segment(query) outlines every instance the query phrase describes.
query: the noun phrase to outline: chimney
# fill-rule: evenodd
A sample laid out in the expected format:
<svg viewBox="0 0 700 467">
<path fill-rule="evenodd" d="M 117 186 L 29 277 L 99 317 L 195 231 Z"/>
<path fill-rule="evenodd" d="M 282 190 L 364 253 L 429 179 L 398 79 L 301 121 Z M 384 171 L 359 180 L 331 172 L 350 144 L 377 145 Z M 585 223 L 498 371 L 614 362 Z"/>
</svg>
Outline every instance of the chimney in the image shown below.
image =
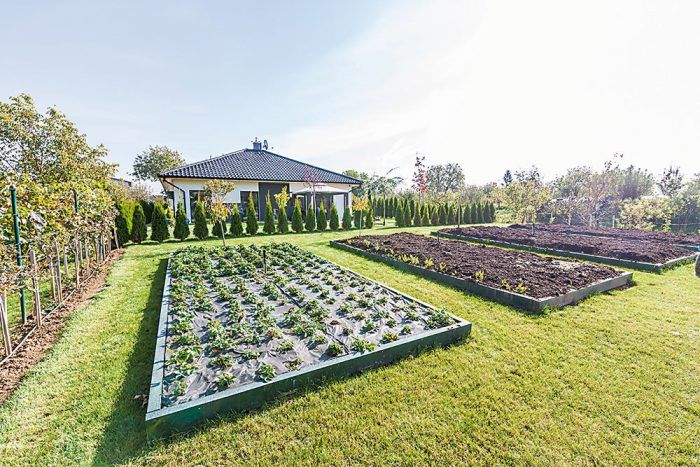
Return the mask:
<svg viewBox="0 0 700 467">
<path fill-rule="evenodd" d="M 257 139 L 259 138 L 255 137 L 255 140 L 251 142 L 253 142 L 253 149 L 256 150 L 261 150 L 262 148 L 262 143 Z"/>
</svg>

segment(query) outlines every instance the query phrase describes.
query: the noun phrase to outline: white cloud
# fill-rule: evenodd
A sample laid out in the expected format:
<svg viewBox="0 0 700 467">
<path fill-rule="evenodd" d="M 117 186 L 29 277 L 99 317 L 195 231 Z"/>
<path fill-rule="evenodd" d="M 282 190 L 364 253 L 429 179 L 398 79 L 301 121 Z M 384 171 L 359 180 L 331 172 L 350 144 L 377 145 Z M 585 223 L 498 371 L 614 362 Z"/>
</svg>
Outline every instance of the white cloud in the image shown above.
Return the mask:
<svg viewBox="0 0 700 467">
<path fill-rule="evenodd" d="M 700 45 L 700 31 L 694 26 L 700 17 L 697 4 L 668 2 L 491 2 L 433 1 L 410 4 L 403 2 L 376 19 L 375 25 L 349 46 L 320 61 L 318 68 L 308 71 L 307 83 L 320 83 L 319 87 L 301 91 L 327 115 L 338 115 L 288 132 L 276 141 L 283 152 L 311 158 L 337 169 L 357 168 L 380 172 L 400 164 L 401 174 L 409 178 L 415 151 L 427 154 L 430 162 L 459 161 L 473 183 L 498 179 L 506 168 L 515 169 L 537 164 L 547 177 L 579 164 L 599 165 L 614 152 L 623 152 L 627 161 L 658 172 L 670 163 L 680 164 L 687 173 L 700 171 L 700 118 L 699 63 L 693 58 Z"/>
</svg>

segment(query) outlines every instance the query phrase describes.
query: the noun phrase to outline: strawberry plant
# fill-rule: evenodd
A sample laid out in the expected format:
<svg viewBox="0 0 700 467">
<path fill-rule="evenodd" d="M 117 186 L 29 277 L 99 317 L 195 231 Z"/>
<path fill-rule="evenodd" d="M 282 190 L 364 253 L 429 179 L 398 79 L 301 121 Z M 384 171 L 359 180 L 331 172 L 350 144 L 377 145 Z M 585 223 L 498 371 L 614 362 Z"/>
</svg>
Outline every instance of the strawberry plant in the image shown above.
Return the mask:
<svg viewBox="0 0 700 467">
<path fill-rule="evenodd" d="M 271 365 L 265 364 L 261 364 L 256 373 L 265 383 L 271 380 L 276 376 L 276 372 L 275 368 Z"/>
</svg>

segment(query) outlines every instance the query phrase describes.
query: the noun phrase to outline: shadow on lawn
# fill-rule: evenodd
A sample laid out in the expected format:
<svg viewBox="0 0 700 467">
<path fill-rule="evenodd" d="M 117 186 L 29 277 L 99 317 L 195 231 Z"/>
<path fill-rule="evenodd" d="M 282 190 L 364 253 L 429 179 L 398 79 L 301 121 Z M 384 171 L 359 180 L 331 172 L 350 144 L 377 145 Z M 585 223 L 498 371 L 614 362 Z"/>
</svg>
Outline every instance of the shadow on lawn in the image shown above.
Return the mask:
<svg viewBox="0 0 700 467">
<path fill-rule="evenodd" d="M 151 281 L 151 286 L 135 344 L 131 352 L 127 365 L 127 372 L 95 453 L 93 464 L 99 465 L 121 463 L 143 452 L 147 446 L 145 431 L 145 407 L 138 395 L 148 395 L 155 346 L 156 334 L 166 268 L 168 259 L 164 258 L 159 261 L 156 271 L 143 279 Z"/>
</svg>

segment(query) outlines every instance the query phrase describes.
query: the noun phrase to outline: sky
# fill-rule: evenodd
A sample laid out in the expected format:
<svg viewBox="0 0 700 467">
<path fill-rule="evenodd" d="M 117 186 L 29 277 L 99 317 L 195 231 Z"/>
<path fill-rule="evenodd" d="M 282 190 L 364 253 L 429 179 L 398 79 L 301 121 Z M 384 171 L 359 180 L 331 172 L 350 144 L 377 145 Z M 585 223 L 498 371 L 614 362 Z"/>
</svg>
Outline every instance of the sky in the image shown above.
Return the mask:
<svg viewBox="0 0 700 467">
<path fill-rule="evenodd" d="M 250 146 L 253 138 L 267 139 L 275 152 L 337 171 L 352 169 L 381 174 L 397 166 L 396 173 L 410 179 L 416 154 L 426 155 L 427 165 L 457 161 L 464 168 L 467 184 L 499 181 L 507 168 L 513 171 L 536 165 L 547 179 L 579 164 L 598 168 L 615 153 L 624 153 L 623 163 L 639 165 L 657 174 L 672 164 L 689 175 L 700 171 L 700 8 L 698 1 L 469 1 L 465 0 L 389 1 L 185 1 L 113 2 L 77 1 L 0 1 L 2 56 L 0 63 L 0 100 L 23 92 L 31 95 L 42 110 L 51 104 L 63 111 L 94 144 L 104 143 L 121 176 L 129 178 L 135 155 L 154 144 L 177 149 L 189 163 Z"/>
</svg>

